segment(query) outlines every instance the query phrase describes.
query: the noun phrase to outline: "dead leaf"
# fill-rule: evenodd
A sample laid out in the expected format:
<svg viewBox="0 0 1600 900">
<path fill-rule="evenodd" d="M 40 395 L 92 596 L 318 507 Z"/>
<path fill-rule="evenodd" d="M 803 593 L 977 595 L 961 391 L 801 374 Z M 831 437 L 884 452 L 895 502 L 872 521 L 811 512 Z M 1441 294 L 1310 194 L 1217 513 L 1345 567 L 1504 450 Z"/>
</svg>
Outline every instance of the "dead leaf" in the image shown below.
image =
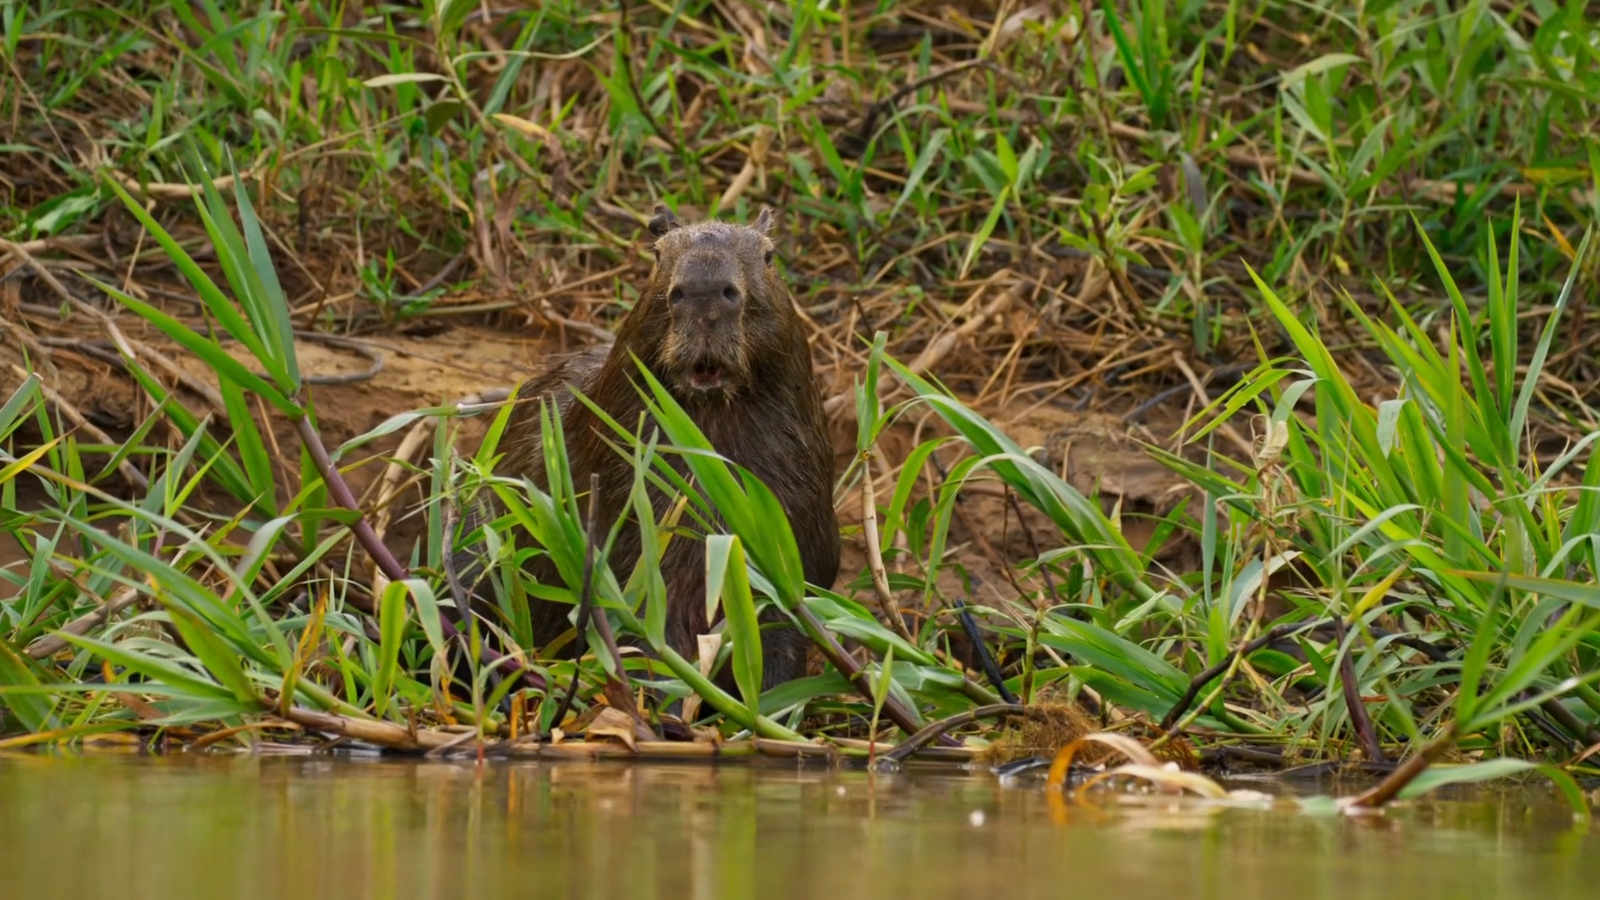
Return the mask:
<svg viewBox="0 0 1600 900">
<path fill-rule="evenodd" d="M 597 737 L 613 737 L 619 739 L 631 750 L 637 750 L 636 741 L 635 722 L 628 714 L 611 707 L 604 707 L 586 729 L 584 735 L 586 739 L 593 739 Z"/>
</svg>

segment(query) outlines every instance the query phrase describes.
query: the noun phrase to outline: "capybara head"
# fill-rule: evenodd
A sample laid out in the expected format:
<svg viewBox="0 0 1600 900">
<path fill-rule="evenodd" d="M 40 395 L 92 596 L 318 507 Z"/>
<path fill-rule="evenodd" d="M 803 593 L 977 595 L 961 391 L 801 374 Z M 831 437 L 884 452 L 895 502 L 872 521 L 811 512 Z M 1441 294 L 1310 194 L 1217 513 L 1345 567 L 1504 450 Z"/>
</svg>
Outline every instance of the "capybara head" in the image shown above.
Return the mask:
<svg viewBox="0 0 1600 900">
<path fill-rule="evenodd" d="M 648 228 L 655 236 L 656 267 L 641 299 L 642 310 L 663 336 L 655 357 L 659 374 L 683 400 L 729 400 L 750 387 L 774 354 L 793 354 L 796 350 L 788 336 L 795 318 L 790 297 L 773 267 L 772 213 L 764 208 L 751 226 L 715 221 L 683 224 L 664 206 L 658 206 Z"/>
</svg>

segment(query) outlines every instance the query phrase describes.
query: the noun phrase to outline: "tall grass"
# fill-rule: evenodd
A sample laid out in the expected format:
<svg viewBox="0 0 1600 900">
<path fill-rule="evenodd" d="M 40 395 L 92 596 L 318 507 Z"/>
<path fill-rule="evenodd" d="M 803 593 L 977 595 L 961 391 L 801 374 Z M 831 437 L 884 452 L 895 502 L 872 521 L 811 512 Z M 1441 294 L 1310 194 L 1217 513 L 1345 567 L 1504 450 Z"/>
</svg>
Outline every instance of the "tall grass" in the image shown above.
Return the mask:
<svg viewBox="0 0 1600 900">
<path fill-rule="evenodd" d="M 35 373 L 0 406 L 0 496 L 29 560 L 0 574 L 14 594 L 0 605 L 0 743 L 69 742 L 116 729 L 207 742 L 300 728 L 417 750 L 593 726 L 605 707 L 643 707 L 639 727 L 682 736 L 693 725 L 781 746 L 825 735 L 844 753 L 873 753 L 884 732 L 1021 705 L 1077 699 L 1149 739 L 1302 759 L 1490 754 L 1567 760 L 1600 739 L 1597 467 L 1588 357 L 1558 343 L 1594 271 L 1596 44 L 1580 3 L 1474 4 L 1442 15 L 1435 4 L 1072 3 L 936 22 L 915 2 L 860 9 L 808 2 L 735 16 L 713 3 L 631 7 L 606 18 L 565 2 L 502 15 L 457 2 L 402 9 L 303 4 L 246 11 L 160 2 L 118 9 L 62 2 L 0 7 L 6 62 L 19 78 L 0 104 L 10 176 L 0 214 L 18 279 L 65 238 L 132 222 L 125 260 L 73 270 L 119 320 L 141 319 L 212 371 L 228 421 L 195 415 L 137 349 L 117 339 L 115 357 L 149 403 L 147 417 L 110 446 L 88 444 Z M 772 493 L 717 455 L 666 389 L 639 373 L 658 431 L 613 422 L 615 447 L 634 461 L 633 503 L 622 522 L 592 522 L 560 450 L 560 419 L 545 416 L 550 490 L 492 474 L 505 411 L 471 457 L 452 446 L 454 406 L 405 412 L 338 448 L 325 447 L 293 332 L 483 311 L 418 274 L 474 262 L 457 277 L 504 297 L 522 280 L 546 287 L 545 319 L 595 329 L 628 308 L 627 286 L 585 305 L 581 283 L 629 268 L 640 211 L 657 198 L 739 219 L 757 198 L 781 203 L 812 235 L 810 254 L 787 253 L 788 274 L 836 362 L 853 372 L 857 461 L 840 478 L 841 496 L 869 482 L 888 429 L 930 412 L 943 428 L 890 461 L 892 490 L 869 501 L 869 570 L 810 586 Z M 1190 451 L 1228 429 L 1259 435 L 1252 457 L 1147 447 L 1194 488 L 1194 500 L 1165 516 L 1148 547 L 1128 543 L 1120 511 L 1080 492 L 988 418 L 997 368 L 1124 408 L 1179 379 L 1147 359 L 1176 351 L 1214 368 L 1240 360 L 1245 374 L 1184 426 Z M 340 473 L 354 449 L 428 417 L 441 420 L 425 476 L 432 525 L 406 560 L 386 550 Z M 986 483 L 1049 527 L 1028 559 L 1009 559 L 1008 591 L 950 596 L 940 577 L 965 574 L 951 550 L 962 496 Z M 660 549 L 669 540 L 705 540 L 720 641 L 690 660 L 667 646 Z M 763 690 L 758 620 L 769 608 L 792 620 L 826 659 L 820 674 Z M 920 363 L 995 284 L 1010 285 L 1039 342 L 991 327 L 961 332 L 976 351 Z M 526 601 L 532 595 L 591 607 L 577 661 L 530 645 Z M 470 616 L 446 562 L 455 543 L 483 540 L 504 615 Z M 509 512 L 479 535 L 453 533 L 448 513 L 487 491 Z M 622 528 L 639 528 L 645 550 L 633 572 L 612 572 L 606 550 Z M 298 482 L 273 463 L 272 419 L 295 426 Z M 532 552 L 551 556 L 562 584 L 529 584 L 516 563 Z M 1180 541 L 1199 548 L 1198 571 L 1166 572 L 1154 560 Z M 682 499 L 664 522 L 644 498 L 652 484 Z M 19 511 L 24 485 L 46 501 Z M 737 691 L 712 683 L 727 666 Z"/>
</svg>

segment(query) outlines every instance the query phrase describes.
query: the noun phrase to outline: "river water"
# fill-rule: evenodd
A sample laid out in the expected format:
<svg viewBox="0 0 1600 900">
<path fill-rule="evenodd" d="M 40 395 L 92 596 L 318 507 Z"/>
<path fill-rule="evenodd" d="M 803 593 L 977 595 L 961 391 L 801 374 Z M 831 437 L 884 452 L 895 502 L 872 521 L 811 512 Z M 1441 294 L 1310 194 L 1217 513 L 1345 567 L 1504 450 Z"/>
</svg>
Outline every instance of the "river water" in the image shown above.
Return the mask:
<svg viewBox="0 0 1600 900">
<path fill-rule="evenodd" d="M 1600 897 L 1600 839 L 1541 791 L 1530 789 L 1421 802 L 1368 819 L 1305 812 L 1285 800 L 1270 809 L 1206 808 L 1193 804 L 1089 809 L 1053 802 L 1036 783 L 1003 784 L 992 775 L 945 768 L 879 774 L 776 762 L 650 764 L 551 762 L 468 764 L 318 758 L 50 756 L 0 755 L 0 898 L 416 898 L 527 897 L 692 900 L 696 898 L 1033 898 L 1345 900 L 1495 898 L 1541 900 Z"/>
</svg>

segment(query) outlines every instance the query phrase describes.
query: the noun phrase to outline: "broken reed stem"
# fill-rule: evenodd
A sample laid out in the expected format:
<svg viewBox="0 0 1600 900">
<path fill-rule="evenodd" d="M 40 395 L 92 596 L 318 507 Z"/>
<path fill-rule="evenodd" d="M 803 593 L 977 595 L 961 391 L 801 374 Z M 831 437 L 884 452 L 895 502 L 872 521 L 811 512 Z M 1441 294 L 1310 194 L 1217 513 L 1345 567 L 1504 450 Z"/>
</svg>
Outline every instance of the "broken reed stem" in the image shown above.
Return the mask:
<svg viewBox="0 0 1600 900">
<path fill-rule="evenodd" d="M 68 647 L 68 642 L 59 635 L 64 633 L 81 636 L 122 610 L 138 601 L 140 594 L 139 589 L 125 586 L 112 595 L 101 607 L 83 615 L 50 634 L 39 637 L 29 644 L 24 652 L 32 659 L 45 659 L 55 655 Z"/>
<path fill-rule="evenodd" d="M 593 759 L 628 759 L 645 758 L 709 760 L 761 756 L 776 758 L 833 760 L 838 756 L 837 749 L 827 745 L 759 738 L 727 742 L 692 742 L 636 740 L 631 748 L 620 742 L 583 741 L 543 742 L 524 738 L 486 745 L 485 757 Z"/>
<path fill-rule="evenodd" d="M 454 733 L 422 729 L 412 730 L 400 725 L 373 720 L 360 719 L 297 707 L 291 707 L 286 718 L 303 728 L 332 733 L 389 748 L 401 750 L 430 750 L 446 747 L 456 742 L 460 736 Z"/>
<path fill-rule="evenodd" d="M 881 549 L 871 463 L 874 453 L 869 450 L 862 453 L 862 513 L 868 562 L 872 583 L 886 618 L 893 629 L 908 642 L 915 643 L 907 628 L 898 603 L 891 593 Z"/>
</svg>

